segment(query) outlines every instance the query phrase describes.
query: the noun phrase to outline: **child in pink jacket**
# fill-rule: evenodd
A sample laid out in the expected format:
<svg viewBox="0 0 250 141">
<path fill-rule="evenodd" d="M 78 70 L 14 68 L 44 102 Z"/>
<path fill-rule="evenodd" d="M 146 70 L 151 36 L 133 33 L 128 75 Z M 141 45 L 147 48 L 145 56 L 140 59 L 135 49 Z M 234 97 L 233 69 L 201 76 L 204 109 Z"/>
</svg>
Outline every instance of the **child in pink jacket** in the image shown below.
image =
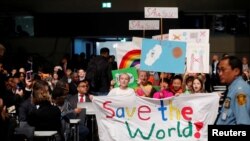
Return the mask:
<svg viewBox="0 0 250 141">
<path fill-rule="evenodd" d="M 160 99 L 161 99 L 174 96 L 172 92 L 168 91 L 169 82 L 168 79 L 164 78 L 165 79 L 161 79 L 160 84 L 160 90 L 159 91 L 154 93 L 153 98 Z"/>
</svg>

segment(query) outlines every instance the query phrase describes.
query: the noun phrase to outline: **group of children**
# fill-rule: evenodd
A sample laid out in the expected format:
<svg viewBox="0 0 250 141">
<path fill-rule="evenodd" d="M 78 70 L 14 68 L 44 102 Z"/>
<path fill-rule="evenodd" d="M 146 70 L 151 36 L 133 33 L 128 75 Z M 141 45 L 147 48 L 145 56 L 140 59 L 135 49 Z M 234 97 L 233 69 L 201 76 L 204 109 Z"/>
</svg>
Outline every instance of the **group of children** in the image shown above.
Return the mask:
<svg viewBox="0 0 250 141">
<path fill-rule="evenodd" d="M 173 74 L 167 73 L 161 73 L 160 76 L 159 84 L 155 86 L 154 87 L 155 82 L 150 81 L 150 72 L 146 71 L 139 70 L 138 73 L 138 81 L 137 79 L 138 86 L 134 89 L 128 87 L 128 85 L 130 81 L 130 77 L 127 73 L 123 73 L 119 75 L 119 87 L 115 88 L 111 87 L 111 89 L 108 95 L 119 95 L 130 94 L 134 94 L 138 96 L 154 98 L 159 99 L 175 96 L 177 96 L 181 94 L 186 94 L 203 93 L 205 92 L 204 87 L 204 82 L 205 78 L 204 75 L 200 74 L 201 75 L 195 74 L 189 74 L 187 73 L 183 75 L 177 75 L 173 76 Z M 114 81 L 111 81 L 111 86 L 114 86 Z"/>
</svg>

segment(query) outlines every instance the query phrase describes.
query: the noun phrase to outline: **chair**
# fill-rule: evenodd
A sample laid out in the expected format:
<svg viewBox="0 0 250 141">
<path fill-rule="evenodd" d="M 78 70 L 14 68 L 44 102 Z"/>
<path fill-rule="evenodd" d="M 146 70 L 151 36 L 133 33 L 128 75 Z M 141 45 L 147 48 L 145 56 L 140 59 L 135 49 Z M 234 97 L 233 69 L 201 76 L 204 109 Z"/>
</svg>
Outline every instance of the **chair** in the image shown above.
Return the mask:
<svg viewBox="0 0 250 141">
<path fill-rule="evenodd" d="M 56 131 L 34 131 L 34 138 L 35 136 L 34 140 L 45 141 L 56 141 L 61 139 L 57 137 L 60 137 L 58 135 L 60 134 Z"/>
<path fill-rule="evenodd" d="M 35 128 L 31 126 L 22 126 L 24 127 L 19 127 L 15 128 L 14 135 L 14 140 L 17 141 L 33 141 Z"/>
<path fill-rule="evenodd" d="M 86 119 L 84 117 L 81 116 L 84 116 L 84 113 L 86 111 L 82 111 L 78 117 L 80 118 L 81 117 L 83 118 L 84 118 L 83 120 L 82 120 L 83 119 L 70 119 L 67 117 L 63 117 L 62 122 L 62 128 L 64 137 L 66 141 L 78 141 L 79 139 L 79 124 L 82 123 L 83 125 L 83 121 L 84 120 Z"/>
</svg>

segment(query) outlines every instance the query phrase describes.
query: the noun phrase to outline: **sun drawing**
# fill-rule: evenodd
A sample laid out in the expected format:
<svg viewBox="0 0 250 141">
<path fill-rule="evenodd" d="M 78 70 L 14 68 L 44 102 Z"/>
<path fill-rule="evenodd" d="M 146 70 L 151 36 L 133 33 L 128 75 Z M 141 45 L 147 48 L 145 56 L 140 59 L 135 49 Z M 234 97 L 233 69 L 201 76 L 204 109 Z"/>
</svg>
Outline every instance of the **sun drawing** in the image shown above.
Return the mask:
<svg viewBox="0 0 250 141">
<path fill-rule="evenodd" d="M 177 58 L 181 57 L 183 53 L 181 48 L 180 47 L 176 47 L 172 49 L 174 50 L 172 52 L 174 57 Z"/>
</svg>

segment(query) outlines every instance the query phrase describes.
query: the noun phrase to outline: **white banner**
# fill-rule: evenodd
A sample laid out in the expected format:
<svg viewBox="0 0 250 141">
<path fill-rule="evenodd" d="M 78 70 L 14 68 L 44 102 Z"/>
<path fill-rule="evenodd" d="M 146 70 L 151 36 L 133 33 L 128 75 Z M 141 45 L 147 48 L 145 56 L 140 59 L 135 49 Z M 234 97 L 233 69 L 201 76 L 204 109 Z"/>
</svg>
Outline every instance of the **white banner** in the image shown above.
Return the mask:
<svg viewBox="0 0 250 141">
<path fill-rule="evenodd" d="M 168 34 L 164 34 L 160 35 L 156 35 L 152 36 L 152 39 L 159 40 L 168 40 L 169 36 Z"/>
<path fill-rule="evenodd" d="M 144 7 L 144 10 L 145 18 L 178 18 L 178 8 L 176 7 Z"/>
<path fill-rule="evenodd" d="M 188 43 L 209 43 L 209 29 L 170 29 L 169 32 L 169 40 L 174 41 L 186 41 Z"/>
<path fill-rule="evenodd" d="M 159 27 L 159 20 L 129 20 L 129 30 L 157 30 L 161 29 Z"/>
<path fill-rule="evenodd" d="M 100 141 L 142 141 L 146 140 L 155 141 L 159 140 L 164 141 L 166 140 L 171 141 L 207 141 L 207 129 L 209 124 L 213 124 L 217 116 L 219 103 L 219 96 L 215 93 L 203 94 L 183 95 L 162 100 L 148 98 L 144 98 L 131 95 L 125 96 L 104 96 L 94 97 L 93 101 L 98 125 L 98 130 Z"/>
<path fill-rule="evenodd" d="M 134 38 L 138 40 L 137 41 L 136 43 L 134 42 L 126 42 L 118 43 L 116 49 L 116 55 L 118 67 L 119 69 L 133 67 L 139 68 L 140 64 L 141 50 L 141 46 L 138 46 L 138 44 L 141 44 L 141 39 L 139 38 Z"/>
<path fill-rule="evenodd" d="M 187 66 L 187 70 L 185 70 L 189 73 L 209 73 L 209 62 L 210 44 L 208 43 L 202 43 L 204 44 L 198 43 L 200 44 L 194 43 L 187 43 L 186 54 L 186 58 L 187 58 L 186 62 Z"/>
</svg>

